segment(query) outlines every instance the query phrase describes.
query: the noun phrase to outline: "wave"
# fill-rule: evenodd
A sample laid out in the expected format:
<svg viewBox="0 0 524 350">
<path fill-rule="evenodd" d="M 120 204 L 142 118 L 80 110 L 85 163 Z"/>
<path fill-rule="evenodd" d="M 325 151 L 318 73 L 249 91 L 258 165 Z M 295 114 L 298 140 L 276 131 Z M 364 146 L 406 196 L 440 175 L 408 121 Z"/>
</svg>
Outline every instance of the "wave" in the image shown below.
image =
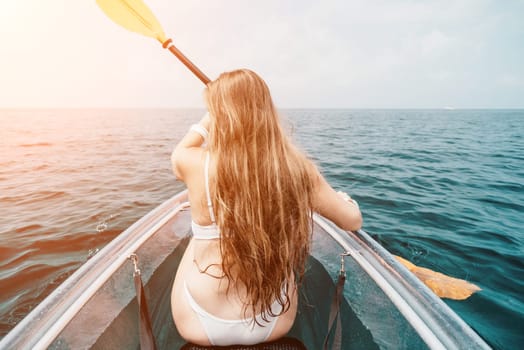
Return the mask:
<svg viewBox="0 0 524 350">
<path fill-rule="evenodd" d="M 36 143 L 28 143 L 20 144 L 17 146 L 25 148 L 34 147 L 49 147 L 53 146 L 53 144 L 48 142 L 40 142 Z"/>
</svg>

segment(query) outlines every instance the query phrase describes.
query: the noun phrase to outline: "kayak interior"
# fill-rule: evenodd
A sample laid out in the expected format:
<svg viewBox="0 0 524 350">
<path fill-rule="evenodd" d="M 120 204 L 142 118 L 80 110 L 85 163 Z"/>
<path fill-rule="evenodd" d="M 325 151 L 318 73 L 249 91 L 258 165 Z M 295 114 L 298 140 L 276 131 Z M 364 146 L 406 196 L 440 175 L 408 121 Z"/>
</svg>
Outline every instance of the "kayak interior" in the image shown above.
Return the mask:
<svg viewBox="0 0 524 350">
<path fill-rule="evenodd" d="M 133 281 L 133 265 L 127 256 L 136 253 L 143 280 L 157 348 L 180 348 L 185 342 L 177 332 L 171 316 L 170 293 L 176 270 L 190 238 L 190 210 L 187 200 L 187 191 L 183 191 L 161 205 L 135 223 L 101 250 L 65 281 L 0 341 L 0 348 L 65 349 L 138 348 L 138 309 Z M 296 321 L 288 335 L 301 340 L 310 349 L 321 348 L 326 334 L 330 306 L 335 290 L 335 283 L 340 266 L 340 253 L 347 251 L 351 254 L 343 260 L 347 276 L 341 308 L 343 348 L 425 349 L 454 348 L 467 349 L 489 348 L 483 340 L 461 319 L 384 249 L 363 231 L 346 233 L 321 216 L 314 215 L 312 254 L 308 261 L 303 283 L 300 289 L 299 309 Z"/>
</svg>

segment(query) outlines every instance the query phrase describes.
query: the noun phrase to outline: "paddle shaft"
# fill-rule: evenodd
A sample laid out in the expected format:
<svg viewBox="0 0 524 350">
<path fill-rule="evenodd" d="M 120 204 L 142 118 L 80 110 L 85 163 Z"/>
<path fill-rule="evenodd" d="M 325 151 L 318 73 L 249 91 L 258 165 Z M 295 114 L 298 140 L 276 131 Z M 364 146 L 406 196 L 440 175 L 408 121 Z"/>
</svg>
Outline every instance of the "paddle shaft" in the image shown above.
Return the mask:
<svg viewBox="0 0 524 350">
<path fill-rule="evenodd" d="M 210 82 L 210 79 L 196 66 L 179 50 L 173 44 L 171 39 L 169 39 L 162 44 L 164 48 L 168 48 L 170 52 L 174 55 L 192 72 L 206 85 Z"/>
</svg>

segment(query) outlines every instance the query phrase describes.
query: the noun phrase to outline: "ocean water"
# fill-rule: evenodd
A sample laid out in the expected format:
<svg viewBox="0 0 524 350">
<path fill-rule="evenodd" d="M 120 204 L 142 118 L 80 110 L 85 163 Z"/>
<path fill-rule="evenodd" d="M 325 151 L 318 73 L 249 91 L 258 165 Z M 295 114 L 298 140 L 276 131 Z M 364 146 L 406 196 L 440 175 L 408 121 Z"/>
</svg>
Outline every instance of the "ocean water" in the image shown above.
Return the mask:
<svg viewBox="0 0 524 350">
<path fill-rule="evenodd" d="M 297 143 L 314 159 L 330 183 L 338 190 L 346 191 L 359 202 L 364 216 L 364 229 L 393 253 L 403 256 L 415 263 L 477 284 L 483 289 L 465 301 L 445 301 L 495 349 L 524 348 L 524 110 L 283 110 L 284 119 Z M 171 176 L 169 156 L 174 145 L 202 114 L 200 110 L 0 110 L 0 310 L 0 337 L 4 335 L 62 281 L 113 238 L 146 213 L 184 187 Z"/>
</svg>

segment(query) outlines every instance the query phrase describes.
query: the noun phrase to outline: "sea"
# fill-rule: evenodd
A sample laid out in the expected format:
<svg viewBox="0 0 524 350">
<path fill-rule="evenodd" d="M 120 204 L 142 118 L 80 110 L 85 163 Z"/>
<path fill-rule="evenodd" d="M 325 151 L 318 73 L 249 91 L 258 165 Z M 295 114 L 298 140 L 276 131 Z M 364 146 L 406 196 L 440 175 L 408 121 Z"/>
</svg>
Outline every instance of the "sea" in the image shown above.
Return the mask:
<svg viewBox="0 0 524 350">
<path fill-rule="evenodd" d="M 444 301 L 495 349 L 524 349 L 524 110 L 459 110 L 287 109 L 280 111 L 284 125 L 294 140 L 316 163 L 334 189 L 347 192 L 359 202 L 364 218 L 363 229 L 392 253 L 402 256 L 417 264 L 476 284 L 483 289 L 464 301 Z M 196 109 L 0 109 L 0 338 L 7 333 L 47 295 L 79 267 L 131 224 L 185 187 L 171 174 L 170 153 L 192 123 L 198 121 L 205 111 Z"/>
</svg>

